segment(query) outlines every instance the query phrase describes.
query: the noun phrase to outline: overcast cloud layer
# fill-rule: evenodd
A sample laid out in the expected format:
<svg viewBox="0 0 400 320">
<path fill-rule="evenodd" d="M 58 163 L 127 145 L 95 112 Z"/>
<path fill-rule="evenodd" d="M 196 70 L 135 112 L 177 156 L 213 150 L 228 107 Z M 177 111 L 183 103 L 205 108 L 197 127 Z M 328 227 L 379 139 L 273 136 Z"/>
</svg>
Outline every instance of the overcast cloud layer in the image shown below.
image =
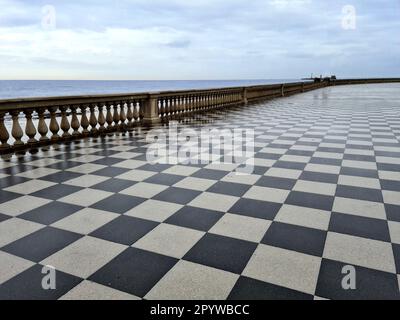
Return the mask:
<svg viewBox="0 0 400 320">
<path fill-rule="evenodd" d="M 400 0 L 240 0 L 70 0 L 66 1 L 14 0 L 0 0 L 0 79 L 268 79 L 299 78 L 311 74 L 336 74 L 341 77 L 400 76 Z M 343 9 L 348 4 L 356 9 L 355 30 L 351 26 L 354 21 L 347 19 Z M 52 13 L 55 8 L 55 21 Z"/>
</svg>

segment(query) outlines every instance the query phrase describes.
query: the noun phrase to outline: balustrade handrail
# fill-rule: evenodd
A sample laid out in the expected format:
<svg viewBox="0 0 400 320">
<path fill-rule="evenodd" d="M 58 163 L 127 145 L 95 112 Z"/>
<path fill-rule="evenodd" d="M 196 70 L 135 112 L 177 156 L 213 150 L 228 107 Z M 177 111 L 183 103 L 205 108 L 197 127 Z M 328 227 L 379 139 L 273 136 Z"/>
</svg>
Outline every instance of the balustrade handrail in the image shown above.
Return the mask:
<svg viewBox="0 0 400 320">
<path fill-rule="evenodd" d="M 110 135 L 114 132 L 120 132 L 133 131 L 134 127 L 140 125 L 150 125 L 173 119 L 181 119 L 198 112 L 207 112 L 211 110 L 252 103 L 262 100 L 291 95 L 333 85 L 341 85 L 363 83 L 399 82 L 398 78 L 388 79 L 346 79 L 316 82 L 309 81 L 247 86 L 203 89 L 138 93 L 129 93 L 98 95 L 88 95 L 53 97 L 42 97 L 0 100 L 0 153 L 6 153 L 53 143 L 97 135 Z M 5 122 L 5 116 L 12 116 L 12 127 L 10 131 Z M 21 112 L 25 117 L 25 129 L 21 127 Z M 10 132 L 14 142 L 10 141 Z M 33 117 L 34 112 L 38 117 Z"/>
</svg>

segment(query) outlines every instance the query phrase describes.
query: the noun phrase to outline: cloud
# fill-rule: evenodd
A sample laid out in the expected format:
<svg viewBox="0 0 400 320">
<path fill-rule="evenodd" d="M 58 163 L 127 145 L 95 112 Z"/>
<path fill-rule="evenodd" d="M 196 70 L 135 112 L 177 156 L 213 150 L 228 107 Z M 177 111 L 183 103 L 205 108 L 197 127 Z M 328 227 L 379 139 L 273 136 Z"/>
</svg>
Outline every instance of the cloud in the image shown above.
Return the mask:
<svg viewBox="0 0 400 320">
<path fill-rule="evenodd" d="M 43 17 L 42 8 L 50 3 L 40 0 L 0 0 L 0 52 L 2 56 L 0 62 L 1 78 L 51 78 L 156 79 L 298 78 L 312 73 L 335 73 L 341 76 L 368 76 L 383 75 L 392 76 L 400 74 L 399 56 L 400 52 L 400 0 L 381 0 L 378 5 L 373 0 L 352 0 L 356 12 L 356 30 L 346 30 L 342 28 L 342 8 L 349 3 L 343 0 L 333 2 L 312 0 L 254 0 L 250 2 L 235 0 L 200 0 L 196 1 L 176 0 L 105 0 L 69 1 L 53 0 L 51 4 L 55 8 L 56 27 L 47 29 L 42 27 Z"/>
</svg>

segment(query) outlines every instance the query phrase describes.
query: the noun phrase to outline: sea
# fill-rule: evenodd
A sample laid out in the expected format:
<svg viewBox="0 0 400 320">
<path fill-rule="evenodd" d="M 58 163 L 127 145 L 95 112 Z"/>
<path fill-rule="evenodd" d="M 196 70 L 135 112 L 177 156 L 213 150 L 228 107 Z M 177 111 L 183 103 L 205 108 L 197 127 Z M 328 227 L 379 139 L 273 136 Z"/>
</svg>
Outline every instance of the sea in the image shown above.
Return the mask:
<svg viewBox="0 0 400 320">
<path fill-rule="evenodd" d="M 202 89 L 245 86 L 284 83 L 301 81 L 298 79 L 260 79 L 256 80 L 165 80 L 161 81 L 153 80 L 118 80 L 114 81 L 92 80 L 0 80 L 0 99 L 39 97 L 69 96 L 80 95 L 113 94 L 125 93 L 154 92 L 173 90 L 179 90 Z"/>
</svg>

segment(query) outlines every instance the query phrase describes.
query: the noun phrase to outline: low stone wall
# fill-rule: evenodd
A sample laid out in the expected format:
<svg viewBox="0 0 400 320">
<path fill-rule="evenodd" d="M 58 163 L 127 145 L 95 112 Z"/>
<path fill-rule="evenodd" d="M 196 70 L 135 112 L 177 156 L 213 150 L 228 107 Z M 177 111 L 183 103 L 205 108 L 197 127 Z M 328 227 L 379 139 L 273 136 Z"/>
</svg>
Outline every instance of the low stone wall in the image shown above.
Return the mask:
<svg viewBox="0 0 400 320">
<path fill-rule="evenodd" d="M 400 79 L 344 79 L 332 81 L 285 83 L 281 84 L 199 90 L 172 91 L 147 93 L 57 97 L 0 100 L 0 154 L 8 153 L 26 149 L 36 148 L 43 145 L 98 135 L 110 134 L 117 131 L 132 131 L 135 126 L 150 125 L 190 116 L 195 113 L 208 111 L 232 106 L 258 102 L 264 100 L 287 96 L 334 85 L 340 85 L 374 83 L 400 82 Z M 12 120 L 12 127 L 9 131 L 4 120 L 10 116 Z M 14 143 L 9 143 L 11 134 Z M 25 124 L 23 130 L 21 123 Z"/>
</svg>

